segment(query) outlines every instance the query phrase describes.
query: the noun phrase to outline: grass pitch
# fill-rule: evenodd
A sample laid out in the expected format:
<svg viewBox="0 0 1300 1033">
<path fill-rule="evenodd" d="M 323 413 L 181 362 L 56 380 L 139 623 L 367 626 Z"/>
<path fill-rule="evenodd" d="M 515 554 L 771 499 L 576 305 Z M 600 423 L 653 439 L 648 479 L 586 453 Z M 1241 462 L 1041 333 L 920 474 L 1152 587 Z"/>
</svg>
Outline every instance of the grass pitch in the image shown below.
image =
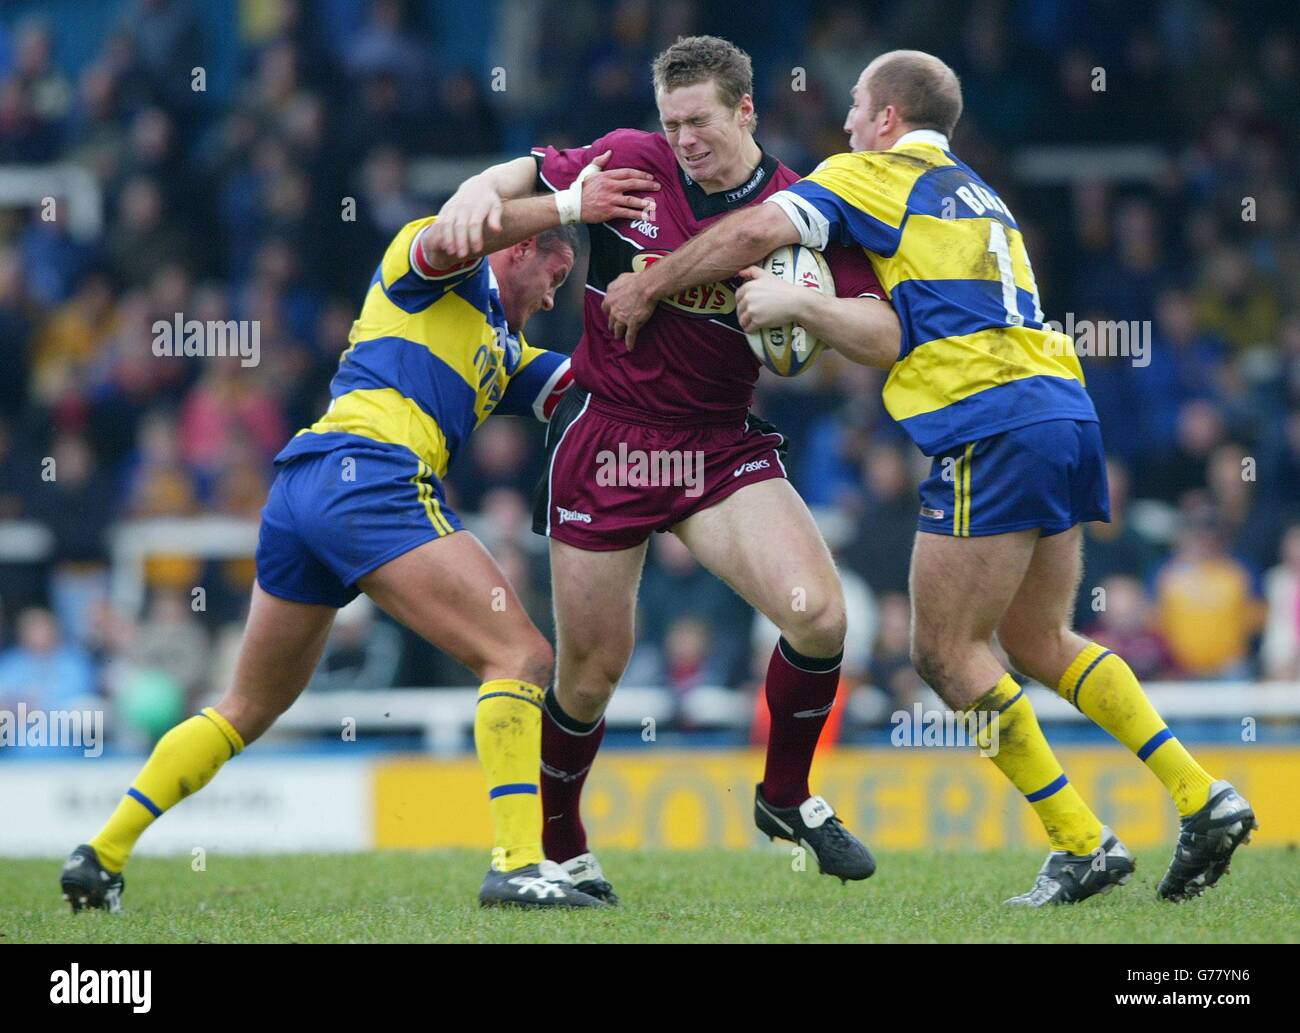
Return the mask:
<svg viewBox="0 0 1300 1033">
<path fill-rule="evenodd" d="M 744 851 L 601 851 L 602 864 L 624 900 L 621 907 L 597 912 L 544 913 L 479 909 L 475 897 L 487 860 L 481 852 L 455 851 L 240 857 L 208 856 L 208 871 L 192 872 L 189 857 L 136 859 L 128 869 L 124 914 L 71 913 L 56 887 L 61 860 L 0 860 L 0 943 L 241 942 L 1162 942 L 1226 943 L 1300 941 L 1300 854 L 1295 849 L 1248 847 L 1238 853 L 1231 873 L 1202 898 L 1175 906 L 1156 900 L 1155 887 L 1170 857 L 1165 851 L 1138 852 L 1138 871 L 1128 884 L 1080 905 L 1042 910 L 1007 909 L 1000 901 L 1029 887 L 1044 855 L 1030 850 L 992 853 L 884 852 L 872 880 L 844 886 L 814 870 L 795 871 L 790 852 L 774 847 Z"/>
</svg>

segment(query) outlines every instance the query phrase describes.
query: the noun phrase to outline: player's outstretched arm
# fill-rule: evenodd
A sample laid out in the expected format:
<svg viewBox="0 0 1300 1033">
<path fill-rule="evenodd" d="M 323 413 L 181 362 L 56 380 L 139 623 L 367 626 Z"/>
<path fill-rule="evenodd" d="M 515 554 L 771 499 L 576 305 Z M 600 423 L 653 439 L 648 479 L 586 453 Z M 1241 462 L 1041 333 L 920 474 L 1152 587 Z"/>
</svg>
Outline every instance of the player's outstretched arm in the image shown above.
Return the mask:
<svg viewBox="0 0 1300 1033">
<path fill-rule="evenodd" d="M 440 248 L 453 254 L 460 250 L 459 258 L 466 258 L 472 248 L 481 253 L 484 228 L 500 231 L 502 206 L 508 200 L 525 197 L 532 193 L 536 175 L 536 163 L 530 155 L 492 166 L 464 181 L 439 212 L 440 234 L 445 234 L 445 244 Z"/>
<path fill-rule="evenodd" d="M 635 194 L 658 191 L 660 185 L 647 172 L 626 168 L 604 170 L 600 168 L 610 155 L 608 151 L 592 161 L 593 170 L 566 199 L 576 208 L 577 218 L 565 218 L 566 209 L 556 201 L 557 194 L 538 195 L 505 202 L 496 216 L 477 228 L 477 233 L 463 238 L 458 225 L 444 224 L 447 208 L 420 237 L 426 258 L 437 268 L 444 268 L 504 249 L 564 222 L 600 223 L 614 219 L 640 219 L 654 202 Z"/>
<path fill-rule="evenodd" d="M 799 233 L 787 215 L 774 205 L 760 204 L 724 218 L 665 258 L 636 273 L 624 273 L 610 284 L 603 305 L 613 335 L 625 338 L 629 350 L 634 346 L 636 333 L 649 317 L 657 300 L 674 295 L 687 287 L 731 278 L 737 271 L 758 261 L 780 246 L 799 243 Z"/>
<path fill-rule="evenodd" d="M 558 225 L 561 221 L 551 198 L 539 195 L 505 203 L 497 218 L 495 228 L 490 224 L 481 228 L 478 237 L 478 242 L 461 249 L 447 243 L 450 235 L 445 231 L 440 233 L 441 217 L 420 234 L 420 243 L 425 260 L 435 269 L 444 270 L 470 262 L 480 257 L 512 246 Z"/>
<path fill-rule="evenodd" d="M 440 211 L 437 221 L 427 234 L 432 247 L 460 261 L 513 245 L 518 239 L 502 243 L 505 214 L 512 204 L 531 214 L 534 201 L 543 200 L 553 216 L 548 226 L 542 226 L 536 232 L 567 222 L 597 223 L 617 218 L 641 219 L 653 205 L 652 199 L 633 196 L 638 192 L 657 192 L 660 186 L 649 173 L 634 168 L 603 169 L 612 152 L 608 150 L 594 158 L 572 186 L 556 193 L 529 198 L 536 175 L 536 162 L 531 156 L 494 166 L 462 184 Z M 522 171 L 526 165 L 529 179 L 524 183 Z"/>
<path fill-rule="evenodd" d="M 738 274 L 747 282 L 737 291 L 737 313 L 742 329 L 748 332 L 794 322 L 803 327 L 818 339 L 856 363 L 887 369 L 897 362 L 901 339 L 901 326 L 893 307 L 888 302 L 868 297 L 836 297 L 787 282 L 753 265 Z"/>
</svg>

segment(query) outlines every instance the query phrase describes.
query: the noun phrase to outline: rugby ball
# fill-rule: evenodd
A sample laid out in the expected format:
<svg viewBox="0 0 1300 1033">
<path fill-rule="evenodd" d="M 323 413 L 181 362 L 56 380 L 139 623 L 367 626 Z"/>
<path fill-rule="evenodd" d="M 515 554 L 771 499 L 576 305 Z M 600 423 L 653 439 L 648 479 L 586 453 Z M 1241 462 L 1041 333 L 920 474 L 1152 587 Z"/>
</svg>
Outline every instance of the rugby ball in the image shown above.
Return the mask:
<svg viewBox="0 0 1300 1033">
<path fill-rule="evenodd" d="M 778 376 L 787 377 L 797 376 L 808 368 L 824 348 L 824 344 L 801 326 L 794 323 L 787 324 L 747 333 L 748 344 L 757 360 Z M 761 268 L 791 283 L 826 293 L 834 294 L 833 278 L 822 252 L 798 245 L 780 247 L 758 263 Z"/>
</svg>

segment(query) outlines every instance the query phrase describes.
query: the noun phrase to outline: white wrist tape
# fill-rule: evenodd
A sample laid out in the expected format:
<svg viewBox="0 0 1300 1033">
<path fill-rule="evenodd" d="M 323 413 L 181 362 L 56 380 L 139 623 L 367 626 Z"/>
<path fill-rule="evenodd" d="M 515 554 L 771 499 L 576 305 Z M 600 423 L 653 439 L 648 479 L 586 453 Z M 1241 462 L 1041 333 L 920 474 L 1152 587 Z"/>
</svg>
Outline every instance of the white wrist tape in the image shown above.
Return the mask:
<svg viewBox="0 0 1300 1033">
<path fill-rule="evenodd" d="M 575 224 L 581 222 L 582 182 L 590 175 L 601 170 L 593 163 L 589 163 L 580 172 L 569 187 L 553 194 L 562 225 Z"/>
</svg>

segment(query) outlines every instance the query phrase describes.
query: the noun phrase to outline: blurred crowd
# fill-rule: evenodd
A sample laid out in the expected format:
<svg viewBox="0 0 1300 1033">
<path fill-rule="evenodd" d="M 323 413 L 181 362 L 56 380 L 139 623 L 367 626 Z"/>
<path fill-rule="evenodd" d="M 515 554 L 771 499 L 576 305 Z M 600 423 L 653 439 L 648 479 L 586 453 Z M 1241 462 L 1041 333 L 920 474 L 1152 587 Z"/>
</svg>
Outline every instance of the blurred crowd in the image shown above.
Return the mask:
<svg viewBox="0 0 1300 1033">
<path fill-rule="evenodd" d="M 148 730 L 220 688 L 253 573 L 249 561 L 151 557 L 143 613 L 125 613 L 109 604 L 108 529 L 129 518 L 217 514 L 255 521 L 271 477 L 270 459 L 292 432 L 316 418 L 372 269 L 395 230 L 444 200 L 418 188 L 431 159 L 514 156 L 536 143 L 579 144 L 620 125 L 656 128 L 648 62 L 679 34 L 718 32 L 754 55 L 760 143 L 800 172 L 846 145 L 840 127 L 856 75 L 876 54 L 901 45 L 933 50 L 954 65 L 963 79 L 967 109 L 953 147 L 1000 190 L 1023 226 L 1049 318 L 1139 323 L 1151 331 L 1145 354 L 1083 360 L 1111 459 L 1113 523 L 1088 527 L 1077 623 L 1149 678 L 1300 678 L 1300 148 L 1300 81 L 1294 4 L 1027 0 L 1012 2 L 749 4 L 739 26 L 732 5 L 643 0 L 455 4 L 447 0 L 281 0 L 216 6 L 187 0 L 104 0 L 112 21 L 95 26 L 18 1 L 0 10 L 0 168 L 76 163 L 103 191 L 103 230 L 84 238 L 46 201 L 0 206 L 0 522 L 35 520 L 53 535 L 52 557 L 34 565 L 0 539 L 0 703 L 65 694 L 126 694 Z M 905 700 L 919 689 L 907 659 L 907 563 L 924 463 L 880 407 L 881 373 L 828 358 L 797 382 L 763 377 L 757 407 L 792 439 L 791 477 L 821 517 L 845 575 L 852 617 L 847 677 Z M 751 684 L 774 634 L 667 535 L 656 536 L 642 588 L 641 643 L 626 680 L 674 688 Z M 544 543 L 528 532 L 529 494 L 540 465 L 541 428 L 501 418 L 483 426 L 448 477 L 450 500 L 499 558 L 540 627 L 551 627 Z M 340 623 L 316 689 L 468 682 L 452 662 L 360 603 Z M 158 357 L 149 349 L 154 319 L 259 320 L 262 363 Z M 1031 182 L 1023 173 L 1026 147 L 1130 145 L 1155 158 L 1148 174 Z M 583 257 L 555 309 L 528 327 L 532 342 L 569 352 L 578 340 Z"/>
</svg>

